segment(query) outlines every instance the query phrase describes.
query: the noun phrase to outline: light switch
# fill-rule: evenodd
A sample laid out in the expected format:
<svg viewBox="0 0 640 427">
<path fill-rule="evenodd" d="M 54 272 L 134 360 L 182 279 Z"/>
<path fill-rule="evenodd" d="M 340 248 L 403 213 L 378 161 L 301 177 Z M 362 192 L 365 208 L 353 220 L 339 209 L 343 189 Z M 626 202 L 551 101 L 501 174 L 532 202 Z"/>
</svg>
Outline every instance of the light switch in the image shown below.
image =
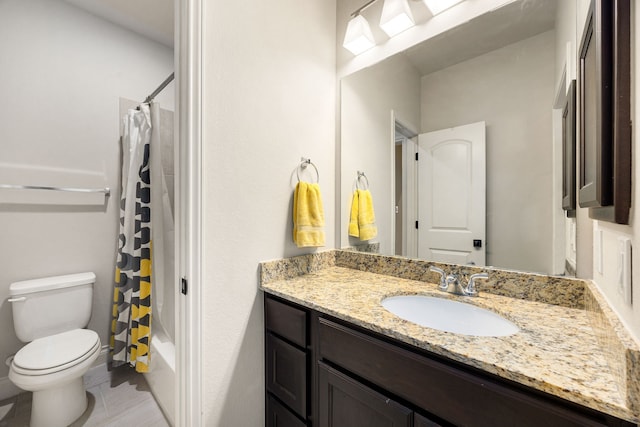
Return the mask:
<svg viewBox="0 0 640 427">
<path fill-rule="evenodd" d="M 632 303 L 632 279 L 631 270 L 632 254 L 631 239 L 628 237 L 618 237 L 618 257 L 617 282 L 618 292 L 622 297 L 626 304 L 631 305 Z"/>
</svg>

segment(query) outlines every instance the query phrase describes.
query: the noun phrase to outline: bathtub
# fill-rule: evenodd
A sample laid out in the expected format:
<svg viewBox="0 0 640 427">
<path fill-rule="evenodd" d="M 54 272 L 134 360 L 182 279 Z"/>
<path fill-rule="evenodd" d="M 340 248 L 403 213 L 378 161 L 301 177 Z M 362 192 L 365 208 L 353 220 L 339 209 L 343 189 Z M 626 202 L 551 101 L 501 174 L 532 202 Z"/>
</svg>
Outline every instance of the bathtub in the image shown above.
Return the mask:
<svg viewBox="0 0 640 427">
<path fill-rule="evenodd" d="M 161 330 L 152 335 L 151 344 L 151 359 L 149 372 L 144 373 L 146 380 L 150 387 L 152 393 L 171 425 L 175 425 L 175 345 L 164 331 Z"/>
</svg>

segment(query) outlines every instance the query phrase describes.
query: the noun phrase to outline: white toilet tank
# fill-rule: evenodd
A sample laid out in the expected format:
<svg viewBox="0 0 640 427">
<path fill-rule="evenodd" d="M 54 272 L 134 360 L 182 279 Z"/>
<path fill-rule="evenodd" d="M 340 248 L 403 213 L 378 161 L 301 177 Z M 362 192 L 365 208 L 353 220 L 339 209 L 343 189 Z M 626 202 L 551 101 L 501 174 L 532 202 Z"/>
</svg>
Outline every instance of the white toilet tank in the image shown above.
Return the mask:
<svg viewBox="0 0 640 427">
<path fill-rule="evenodd" d="M 91 316 L 93 287 L 96 277 L 92 272 L 81 273 L 16 282 L 10 285 L 9 291 L 10 297 L 8 301 L 12 302 L 14 326 L 17 337 L 23 342 L 29 342 L 36 339 L 75 329 L 84 328 L 88 325 Z"/>
</svg>

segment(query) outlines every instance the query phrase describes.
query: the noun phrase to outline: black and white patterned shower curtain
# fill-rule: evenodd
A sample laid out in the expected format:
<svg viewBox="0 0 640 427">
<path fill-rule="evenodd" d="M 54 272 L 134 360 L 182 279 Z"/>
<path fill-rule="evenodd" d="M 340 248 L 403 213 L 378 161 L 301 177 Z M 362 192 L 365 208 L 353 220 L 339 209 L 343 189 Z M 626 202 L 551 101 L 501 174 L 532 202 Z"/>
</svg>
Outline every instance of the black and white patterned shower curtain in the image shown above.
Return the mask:
<svg viewBox="0 0 640 427">
<path fill-rule="evenodd" d="M 151 217 L 151 177 L 150 160 L 151 124 L 150 109 L 148 105 L 142 104 L 139 110 L 129 110 L 123 120 L 122 145 L 123 158 L 122 171 L 122 189 L 120 201 L 120 228 L 115 276 L 112 330 L 110 342 L 110 353 L 112 365 L 119 366 L 128 363 L 139 372 L 147 372 L 149 368 L 151 331 L 152 248 Z"/>
</svg>

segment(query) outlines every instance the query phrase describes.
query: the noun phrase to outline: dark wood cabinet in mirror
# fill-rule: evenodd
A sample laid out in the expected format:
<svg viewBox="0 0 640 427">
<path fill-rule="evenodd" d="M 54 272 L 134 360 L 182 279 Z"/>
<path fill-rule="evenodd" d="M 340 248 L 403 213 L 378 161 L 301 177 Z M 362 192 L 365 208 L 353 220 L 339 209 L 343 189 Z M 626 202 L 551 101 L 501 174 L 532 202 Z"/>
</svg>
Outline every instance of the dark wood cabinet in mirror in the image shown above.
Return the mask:
<svg viewBox="0 0 640 427">
<path fill-rule="evenodd" d="M 563 113 L 562 121 L 563 131 L 562 137 L 563 145 L 563 191 L 562 208 L 567 211 L 567 217 L 576 217 L 576 81 L 572 80 L 568 91 Z"/>
<path fill-rule="evenodd" d="M 580 47 L 579 76 L 580 160 L 578 203 L 580 207 L 588 207 L 590 218 L 624 224 L 628 223 L 631 198 L 631 135 L 630 110 L 630 0 L 592 0 Z"/>
</svg>

